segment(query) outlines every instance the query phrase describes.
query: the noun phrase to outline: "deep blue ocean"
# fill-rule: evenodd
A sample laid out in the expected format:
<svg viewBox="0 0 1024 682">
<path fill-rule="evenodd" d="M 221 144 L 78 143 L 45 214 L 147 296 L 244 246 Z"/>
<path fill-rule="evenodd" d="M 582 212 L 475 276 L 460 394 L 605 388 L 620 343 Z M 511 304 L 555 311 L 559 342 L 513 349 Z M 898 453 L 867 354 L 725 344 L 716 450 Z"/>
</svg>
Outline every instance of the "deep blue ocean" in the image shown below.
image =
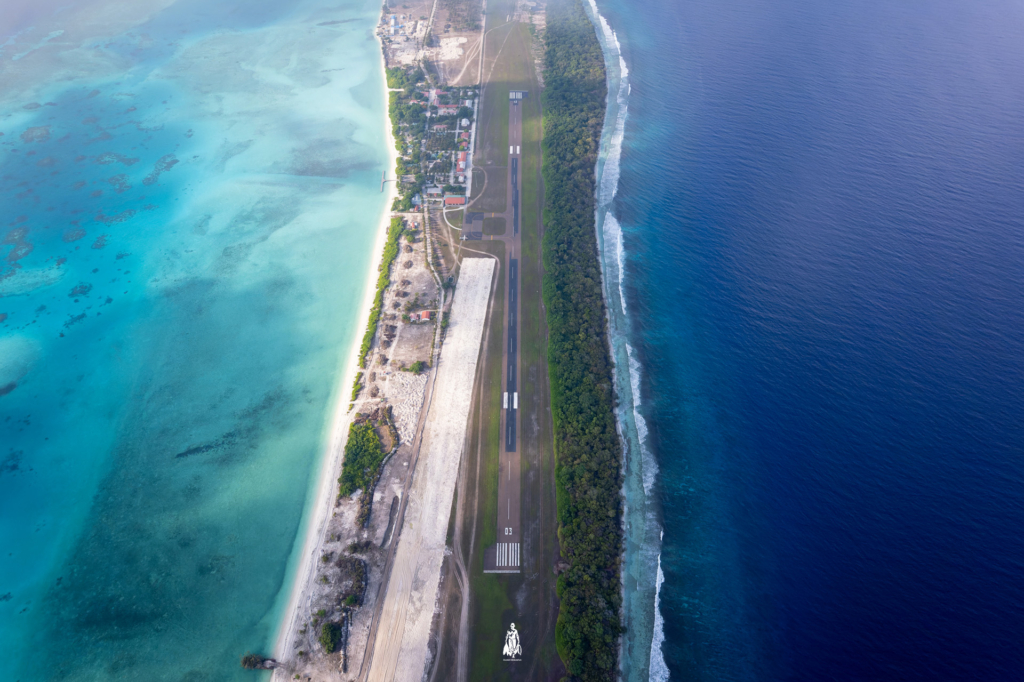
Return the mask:
<svg viewBox="0 0 1024 682">
<path fill-rule="evenodd" d="M 1006 680 L 1024 678 L 1024 173 L 1024 6 L 1017 2 L 813 0 L 599 0 L 598 6 L 618 35 L 629 74 L 628 108 L 614 214 L 622 226 L 629 341 L 639 362 L 641 406 L 659 471 L 652 490 L 662 527 L 660 612 L 664 619 L 662 655 L 673 680 Z"/>
</svg>

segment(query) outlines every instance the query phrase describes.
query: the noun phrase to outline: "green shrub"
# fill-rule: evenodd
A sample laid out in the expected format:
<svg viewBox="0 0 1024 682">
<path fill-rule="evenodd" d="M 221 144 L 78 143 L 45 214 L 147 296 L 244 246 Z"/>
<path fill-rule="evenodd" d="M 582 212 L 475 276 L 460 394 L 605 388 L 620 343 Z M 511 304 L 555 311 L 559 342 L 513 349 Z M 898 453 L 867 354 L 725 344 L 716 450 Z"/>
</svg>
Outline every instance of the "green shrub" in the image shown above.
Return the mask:
<svg viewBox="0 0 1024 682">
<path fill-rule="evenodd" d="M 342 602 L 347 606 L 351 607 L 359 604 L 366 589 L 367 577 L 367 571 L 365 562 L 355 557 L 344 556 L 339 558 L 336 564 L 340 573 L 339 582 L 348 584 L 341 596 Z"/>
<path fill-rule="evenodd" d="M 363 388 L 364 387 L 362 383 L 363 372 L 357 372 L 353 387 L 352 392 L 351 402 L 354 402 Z"/>
<path fill-rule="evenodd" d="M 325 652 L 329 654 L 335 652 L 341 640 L 342 631 L 341 626 L 337 623 L 324 623 L 321 628 L 319 641 Z"/>
<path fill-rule="evenodd" d="M 245 669 L 260 669 L 267 659 L 259 655 L 247 652 L 241 659 L 241 666 Z"/>
<path fill-rule="evenodd" d="M 352 494 L 360 488 L 368 492 L 368 488 L 375 480 L 377 471 L 386 454 L 383 450 L 380 439 L 373 425 L 367 422 L 362 424 L 352 424 L 346 443 L 342 473 L 339 478 L 340 494 L 345 497 Z"/>
<path fill-rule="evenodd" d="M 364 553 L 374 548 L 374 542 L 368 540 L 354 542 L 348 545 L 347 550 L 351 553 Z"/>
<path fill-rule="evenodd" d="M 365 369 L 366 365 L 366 358 L 375 335 L 381 312 L 384 293 L 390 282 L 390 267 L 400 251 L 398 242 L 403 230 L 401 218 L 394 218 L 391 222 L 382 260 L 380 266 L 376 292 L 367 327 L 360 351 L 360 366 Z"/>
</svg>

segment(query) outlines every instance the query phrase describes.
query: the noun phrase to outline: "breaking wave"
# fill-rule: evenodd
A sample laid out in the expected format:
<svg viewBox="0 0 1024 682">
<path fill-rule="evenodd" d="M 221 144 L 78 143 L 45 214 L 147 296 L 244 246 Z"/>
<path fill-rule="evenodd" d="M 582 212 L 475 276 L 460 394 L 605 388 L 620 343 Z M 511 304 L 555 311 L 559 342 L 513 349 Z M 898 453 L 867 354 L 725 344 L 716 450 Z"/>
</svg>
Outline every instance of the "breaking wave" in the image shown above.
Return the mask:
<svg viewBox="0 0 1024 682">
<path fill-rule="evenodd" d="M 621 402 L 616 414 L 624 448 L 625 550 L 623 576 L 624 598 L 623 610 L 627 633 L 622 644 L 621 669 L 623 680 L 669 680 L 669 675 L 661 649 L 664 639 L 663 620 L 658 610 L 658 601 L 663 577 L 660 565 L 661 529 L 652 494 L 658 471 L 657 463 L 647 444 L 649 429 L 641 411 L 641 385 L 643 368 L 638 353 L 627 341 L 630 328 L 625 291 L 625 252 L 622 226 L 613 213 L 612 206 L 619 187 L 621 157 L 630 90 L 629 72 L 618 37 L 598 8 L 595 0 L 588 0 L 588 8 L 604 52 L 608 76 L 608 104 L 597 167 L 596 223 L 602 254 L 601 259 L 612 353 L 616 369 L 616 388 Z"/>
</svg>

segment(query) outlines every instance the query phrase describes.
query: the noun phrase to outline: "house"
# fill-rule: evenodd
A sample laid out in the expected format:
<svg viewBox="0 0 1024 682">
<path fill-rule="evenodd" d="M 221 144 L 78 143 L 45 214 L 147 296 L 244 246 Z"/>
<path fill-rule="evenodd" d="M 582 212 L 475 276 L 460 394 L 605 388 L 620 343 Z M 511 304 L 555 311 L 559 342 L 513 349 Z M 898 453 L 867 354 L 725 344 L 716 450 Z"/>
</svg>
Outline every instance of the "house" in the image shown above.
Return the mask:
<svg viewBox="0 0 1024 682">
<path fill-rule="evenodd" d="M 426 189 L 426 195 L 429 197 L 440 197 L 443 193 L 442 188 L 438 187 L 431 187 Z"/>
<path fill-rule="evenodd" d="M 461 127 L 466 128 L 470 127 L 470 122 L 468 118 L 464 118 L 462 119 L 461 120 Z"/>
<path fill-rule="evenodd" d="M 446 196 L 443 203 L 447 206 L 456 206 L 465 205 L 466 201 L 465 196 L 457 195 L 450 196 Z"/>
<path fill-rule="evenodd" d="M 434 315 L 434 311 L 424 310 L 425 311 L 414 312 L 409 315 L 411 321 L 428 321 L 432 319 Z"/>
<path fill-rule="evenodd" d="M 470 133 L 468 132 L 462 132 L 459 137 L 463 140 L 470 140 Z"/>
<path fill-rule="evenodd" d="M 455 105 L 440 105 L 438 108 L 438 115 L 442 116 L 449 115 L 454 115 L 457 113 L 458 109 Z"/>
</svg>

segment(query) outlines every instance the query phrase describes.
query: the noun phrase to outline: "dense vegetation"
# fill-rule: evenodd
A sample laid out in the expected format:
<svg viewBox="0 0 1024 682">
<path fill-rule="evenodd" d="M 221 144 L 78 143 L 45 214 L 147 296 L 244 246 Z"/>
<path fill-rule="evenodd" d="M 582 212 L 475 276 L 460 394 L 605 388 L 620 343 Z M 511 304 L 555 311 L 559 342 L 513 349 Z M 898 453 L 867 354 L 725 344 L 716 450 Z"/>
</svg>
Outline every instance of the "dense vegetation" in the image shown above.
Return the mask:
<svg viewBox="0 0 1024 682">
<path fill-rule="evenodd" d="M 409 69 L 398 67 L 386 68 L 386 78 L 388 87 L 393 89 L 397 88 L 406 89 L 412 88 L 425 79 L 423 72 L 419 68 Z"/>
<path fill-rule="evenodd" d="M 365 368 L 367 355 L 377 328 L 383 302 L 384 293 L 390 283 L 390 268 L 399 251 L 399 239 L 403 230 L 401 218 L 393 218 L 390 226 L 382 260 L 379 267 L 379 273 L 376 292 L 368 323 L 361 346 L 359 360 L 360 366 Z"/>
<path fill-rule="evenodd" d="M 339 494 L 343 496 L 350 495 L 359 489 L 363 489 L 365 494 L 370 494 L 371 483 L 375 483 L 376 473 L 386 454 L 382 448 L 381 441 L 372 423 L 366 422 L 352 425 L 346 442 L 342 472 L 339 481 L 340 487 Z"/>
<path fill-rule="evenodd" d="M 620 623 L 621 489 L 621 447 L 616 429 L 611 362 L 607 339 L 594 218 L 595 166 L 605 108 L 606 83 L 603 56 L 593 28 L 579 0 L 558 0 L 548 5 L 545 60 L 544 129 L 545 232 L 543 245 L 545 270 L 544 293 L 550 337 L 548 353 L 555 430 L 557 507 L 561 553 L 570 566 L 558 578 L 560 610 L 556 627 L 556 646 L 572 680 L 611 680 L 616 679 L 618 639 L 623 630 Z"/>
</svg>

